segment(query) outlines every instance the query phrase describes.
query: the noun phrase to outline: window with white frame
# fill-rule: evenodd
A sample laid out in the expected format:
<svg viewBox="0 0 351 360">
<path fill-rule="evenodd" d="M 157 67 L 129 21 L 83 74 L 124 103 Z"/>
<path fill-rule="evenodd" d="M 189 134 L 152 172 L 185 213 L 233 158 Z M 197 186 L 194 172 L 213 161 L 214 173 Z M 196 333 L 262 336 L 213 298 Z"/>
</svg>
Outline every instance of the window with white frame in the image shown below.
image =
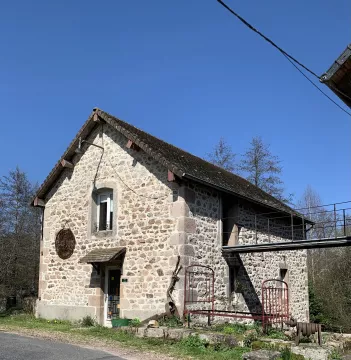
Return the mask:
<svg viewBox="0 0 351 360">
<path fill-rule="evenodd" d="M 97 195 L 97 231 L 112 230 L 113 226 L 113 194 L 112 190 L 108 190 L 110 191 L 99 192 Z"/>
</svg>

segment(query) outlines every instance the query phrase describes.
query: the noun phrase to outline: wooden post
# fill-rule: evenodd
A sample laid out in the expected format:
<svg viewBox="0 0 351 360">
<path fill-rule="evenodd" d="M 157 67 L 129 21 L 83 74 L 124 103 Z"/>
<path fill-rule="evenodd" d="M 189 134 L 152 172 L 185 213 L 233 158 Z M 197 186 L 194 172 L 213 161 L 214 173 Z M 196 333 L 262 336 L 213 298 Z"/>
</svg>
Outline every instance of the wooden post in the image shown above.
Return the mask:
<svg viewBox="0 0 351 360">
<path fill-rule="evenodd" d="M 62 167 L 67 168 L 73 169 L 74 167 L 73 163 L 70 162 L 64 159 L 62 159 L 61 162 Z"/>
<path fill-rule="evenodd" d="M 169 182 L 171 182 L 175 181 L 175 176 L 173 172 L 169 170 L 168 171 L 167 178 Z"/>
<path fill-rule="evenodd" d="M 45 202 L 44 200 L 37 197 L 36 197 L 33 202 L 33 205 L 36 207 L 45 207 Z"/>
<path fill-rule="evenodd" d="M 322 345 L 322 341 L 321 328 L 321 324 L 316 325 L 318 326 L 318 343 L 320 347 Z"/>
</svg>

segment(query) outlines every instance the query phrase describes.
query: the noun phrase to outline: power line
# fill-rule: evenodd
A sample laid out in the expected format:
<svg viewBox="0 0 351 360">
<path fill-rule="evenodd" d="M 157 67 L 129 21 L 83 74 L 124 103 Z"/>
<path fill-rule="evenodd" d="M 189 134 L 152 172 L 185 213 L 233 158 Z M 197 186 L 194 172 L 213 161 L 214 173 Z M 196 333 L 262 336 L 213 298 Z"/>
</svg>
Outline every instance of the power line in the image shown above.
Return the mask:
<svg viewBox="0 0 351 360">
<path fill-rule="evenodd" d="M 328 95 L 321 89 L 305 74 L 304 74 L 292 60 L 286 56 L 285 56 L 286 58 L 301 74 L 303 76 L 319 91 L 335 105 L 344 112 L 348 115 L 351 116 L 351 113 L 346 110 L 336 102 Z"/>
<path fill-rule="evenodd" d="M 301 63 L 291 55 L 289 54 L 270 39 L 254 27 L 238 14 L 228 6 L 221 0 L 216 0 L 235 16 L 243 23 L 253 31 L 256 33 L 269 43 L 285 56 L 289 58 L 303 68 L 314 76 L 319 79 L 319 76 L 314 72 L 310 69 Z"/>
<path fill-rule="evenodd" d="M 308 76 L 306 76 L 296 64 L 297 64 L 319 80 L 320 78 L 316 73 L 300 62 L 295 58 L 280 47 L 270 39 L 249 23 L 221 0 L 217 0 L 220 4 L 242 22 L 243 24 L 256 33 L 280 52 L 309 82 L 327 98 L 335 105 L 344 112 L 350 116 L 351 116 L 351 113 L 346 110 L 341 106 L 337 103 L 313 82 Z M 337 89 L 334 89 L 346 97 L 351 100 L 351 98 Z"/>
</svg>

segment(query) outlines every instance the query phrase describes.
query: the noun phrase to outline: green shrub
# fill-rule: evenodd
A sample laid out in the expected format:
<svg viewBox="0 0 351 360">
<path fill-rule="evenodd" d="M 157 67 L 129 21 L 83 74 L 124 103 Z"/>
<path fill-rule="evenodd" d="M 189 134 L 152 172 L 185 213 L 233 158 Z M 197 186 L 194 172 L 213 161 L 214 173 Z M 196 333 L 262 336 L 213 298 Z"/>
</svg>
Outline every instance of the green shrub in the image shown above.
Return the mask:
<svg viewBox="0 0 351 360">
<path fill-rule="evenodd" d="M 83 318 L 81 321 L 81 326 L 86 327 L 91 327 L 96 325 L 96 323 L 94 319 L 89 315 L 88 315 L 84 317 Z"/>
<path fill-rule="evenodd" d="M 281 350 L 281 359 L 284 360 L 303 360 L 305 359 L 303 355 L 299 354 L 296 354 L 292 353 L 290 348 L 286 347 L 282 352 Z"/>
<path fill-rule="evenodd" d="M 223 332 L 226 334 L 242 334 L 254 327 L 246 325 L 245 324 L 235 323 L 225 323 L 223 324 L 219 324 L 215 325 L 213 329 L 216 331 Z"/>
<path fill-rule="evenodd" d="M 171 318 L 166 317 L 159 319 L 158 322 L 160 326 L 165 326 L 170 328 L 183 327 L 183 323 L 178 317 L 174 316 L 170 317 Z"/>
<path fill-rule="evenodd" d="M 133 327 L 139 327 L 141 326 L 141 322 L 139 318 L 135 318 L 130 321 L 130 326 Z"/>
<path fill-rule="evenodd" d="M 244 346 L 247 347 L 251 347 L 253 342 L 257 340 L 258 338 L 257 334 L 255 330 L 252 330 L 245 334 L 243 341 Z"/>
<path fill-rule="evenodd" d="M 276 329 L 272 328 L 268 328 L 267 334 L 266 334 L 268 338 L 276 339 L 287 340 L 288 338 L 284 333 L 283 331 Z"/>
<path fill-rule="evenodd" d="M 328 358 L 330 360 L 340 360 L 342 359 L 342 355 L 340 353 L 337 349 L 333 349 L 329 355 Z"/>
<path fill-rule="evenodd" d="M 206 347 L 206 342 L 203 340 L 196 334 L 197 335 L 191 335 L 185 338 L 184 338 L 180 341 L 180 345 L 188 348 L 200 350 L 205 351 Z"/>
</svg>

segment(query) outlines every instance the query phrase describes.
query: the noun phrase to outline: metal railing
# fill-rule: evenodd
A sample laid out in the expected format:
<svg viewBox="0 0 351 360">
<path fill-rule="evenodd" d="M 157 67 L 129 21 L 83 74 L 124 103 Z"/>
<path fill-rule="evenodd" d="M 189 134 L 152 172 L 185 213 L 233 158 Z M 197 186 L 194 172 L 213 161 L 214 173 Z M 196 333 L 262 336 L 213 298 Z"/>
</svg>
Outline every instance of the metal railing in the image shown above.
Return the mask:
<svg viewBox="0 0 351 360">
<path fill-rule="evenodd" d="M 351 236 L 351 201 L 332 204 L 298 209 L 289 214 L 284 215 L 280 212 L 269 212 L 257 214 L 246 210 L 239 209 L 239 214 L 236 218 L 232 217 L 226 217 L 222 218 L 223 228 L 223 246 L 244 244 L 275 243 L 281 241 L 318 240 L 319 239 L 339 239 Z"/>
</svg>

